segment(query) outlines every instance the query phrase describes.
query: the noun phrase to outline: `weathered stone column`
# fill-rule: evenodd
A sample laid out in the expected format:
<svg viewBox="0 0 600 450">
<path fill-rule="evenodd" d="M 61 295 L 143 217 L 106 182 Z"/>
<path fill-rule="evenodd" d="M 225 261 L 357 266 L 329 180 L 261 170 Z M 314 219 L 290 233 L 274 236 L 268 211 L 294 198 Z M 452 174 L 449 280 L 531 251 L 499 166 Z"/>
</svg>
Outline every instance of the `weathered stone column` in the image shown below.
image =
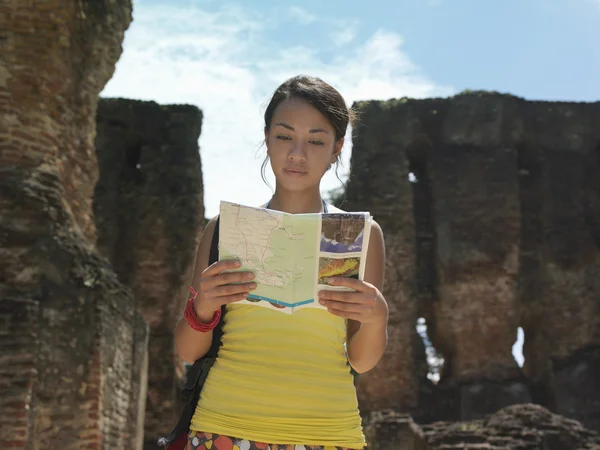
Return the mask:
<svg viewBox="0 0 600 450">
<path fill-rule="evenodd" d="M 520 217 L 516 142 L 523 128 L 517 109 L 518 103 L 515 97 L 487 94 L 458 95 L 425 108 L 421 104 L 419 117 L 424 132 L 432 142 L 429 160 L 436 240 L 435 264 L 437 275 L 437 297 L 431 306 L 429 322 L 433 324 L 432 342 L 444 355 L 445 365 L 439 386 L 458 390 L 454 414 L 455 419 L 471 420 L 493 412 L 504 406 L 530 400 L 529 393 L 512 353 L 519 323 L 516 282 L 519 267 Z M 429 116 L 438 116 L 437 123 L 433 126 Z"/>
<path fill-rule="evenodd" d="M 205 222 L 202 177 L 198 140 L 201 131 L 202 115 L 197 107 L 185 105 L 159 105 L 155 103 L 117 99 L 101 99 L 98 108 L 96 145 L 100 174 L 94 197 L 94 209 L 98 235 L 98 249 L 112 261 L 121 282 L 132 288 L 137 308 L 150 326 L 148 388 L 145 428 L 146 449 L 154 448 L 157 434 L 168 432 L 175 422 L 180 408 L 177 398 L 179 381 L 176 371 L 181 365 L 175 356 L 173 337 L 175 326 L 182 313 L 192 274 L 196 248 Z"/>
<path fill-rule="evenodd" d="M 550 103 L 522 103 L 521 113 L 528 125 L 520 147 L 520 188 L 523 213 L 523 225 L 520 287 L 520 302 L 522 310 L 522 322 L 526 337 L 524 347 L 525 371 L 533 383 L 535 400 L 556 412 L 579 420 L 588 428 L 600 430 L 600 130 L 600 104 Z"/>
<path fill-rule="evenodd" d="M 388 244 L 388 285 L 385 293 L 392 306 L 391 347 L 378 368 L 365 376 L 360 393 L 364 404 L 389 406 L 413 413 L 419 420 L 472 420 L 511 404 L 534 401 L 577 420 L 594 429 L 600 429 L 600 384 L 600 195 L 600 104 L 530 102 L 511 96 L 478 92 L 441 99 L 359 103 L 362 124 L 355 131 L 351 181 L 348 190 L 350 209 L 370 209 L 383 226 Z M 410 336 L 416 316 L 426 318 L 430 340 L 445 359 L 440 381 L 435 387 L 423 380 L 421 369 L 422 351 Z M 520 325 L 525 331 L 525 366 L 521 371 L 511 352 Z M 413 174 L 412 204 L 407 198 L 407 170 Z M 415 241 L 397 250 L 396 244 L 402 238 Z M 415 255 L 409 260 L 402 258 L 414 248 Z M 396 323 L 402 323 L 399 337 Z"/>
<path fill-rule="evenodd" d="M 429 418 L 474 418 L 505 405 L 529 399 L 527 388 L 518 382 L 521 374 L 511 354 L 518 324 L 515 280 L 518 269 L 520 222 L 515 141 L 520 129 L 519 119 L 513 115 L 517 103 L 510 97 L 488 96 L 462 96 L 451 99 L 405 100 L 359 104 L 361 126 L 355 131 L 351 180 L 348 191 L 352 209 L 370 209 L 385 230 L 388 261 L 385 294 L 392 308 L 390 323 L 390 347 L 379 366 L 360 384 L 362 404 L 394 407 Z M 433 387 L 425 379 L 426 369 L 421 341 L 415 331 L 417 317 L 426 318 L 430 339 L 446 360 L 439 385 Z M 479 392 L 486 391 L 487 402 L 479 402 Z"/>
<path fill-rule="evenodd" d="M 121 50 L 123 35 L 131 20 L 131 2 L 57 0 L 40 2 L 1 0 L 0 6 L 0 210 L 0 447 L 19 449 L 97 449 L 138 448 L 135 426 L 144 420 L 138 412 L 145 397 L 140 377 L 144 370 L 147 333 L 145 323 L 136 312 L 131 298 L 108 264 L 95 251 L 95 231 L 91 207 L 97 169 L 94 147 L 96 101 L 98 94 L 112 74 Z"/>
</svg>

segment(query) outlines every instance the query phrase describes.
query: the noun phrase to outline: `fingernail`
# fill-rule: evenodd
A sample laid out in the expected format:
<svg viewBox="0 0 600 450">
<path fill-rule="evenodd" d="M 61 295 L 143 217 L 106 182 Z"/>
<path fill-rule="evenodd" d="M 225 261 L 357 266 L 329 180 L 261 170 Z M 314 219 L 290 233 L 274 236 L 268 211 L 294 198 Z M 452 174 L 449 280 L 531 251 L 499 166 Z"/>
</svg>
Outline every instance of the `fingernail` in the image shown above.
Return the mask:
<svg viewBox="0 0 600 450">
<path fill-rule="evenodd" d="M 246 278 L 251 279 L 253 279 L 254 278 L 254 274 L 250 272 L 246 273 Z"/>
<path fill-rule="evenodd" d="M 321 305 L 325 305 L 326 301 L 325 303 L 325 300 L 321 300 L 323 299 L 319 300 L 319 302 Z"/>
<path fill-rule="evenodd" d="M 338 280 L 335 278 L 328 278 L 327 281 L 328 284 L 333 284 Z"/>
</svg>

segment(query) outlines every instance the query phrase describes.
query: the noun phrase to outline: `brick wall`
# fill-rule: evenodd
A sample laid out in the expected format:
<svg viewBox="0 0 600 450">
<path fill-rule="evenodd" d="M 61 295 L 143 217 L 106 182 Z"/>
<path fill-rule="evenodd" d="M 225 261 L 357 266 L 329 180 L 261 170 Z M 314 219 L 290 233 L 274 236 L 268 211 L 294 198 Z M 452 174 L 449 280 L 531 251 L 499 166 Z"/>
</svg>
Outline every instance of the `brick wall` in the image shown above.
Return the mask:
<svg viewBox="0 0 600 450">
<path fill-rule="evenodd" d="M 96 104 L 98 93 L 111 76 L 120 53 L 123 35 L 131 20 L 130 2 L 56 0 L 52 1 L 0 2 L 0 184 L 0 352 L 2 360 L 0 367 L 0 448 L 51 448 L 76 449 L 140 448 L 130 429 L 129 419 L 138 417 L 142 372 L 131 363 L 144 360 L 147 329 L 137 314 L 131 295 L 119 282 L 111 267 L 95 250 L 95 229 L 92 217 L 92 193 L 98 175 L 94 146 Z"/>
</svg>

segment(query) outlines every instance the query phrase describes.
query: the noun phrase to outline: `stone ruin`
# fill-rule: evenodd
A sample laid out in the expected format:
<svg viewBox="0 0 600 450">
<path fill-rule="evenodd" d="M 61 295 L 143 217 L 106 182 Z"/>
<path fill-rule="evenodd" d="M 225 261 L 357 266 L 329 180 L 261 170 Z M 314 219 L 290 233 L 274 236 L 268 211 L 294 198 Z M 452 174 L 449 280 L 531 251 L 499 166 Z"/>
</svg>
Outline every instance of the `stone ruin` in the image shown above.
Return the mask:
<svg viewBox="0 0 600 450">
<path fill-rule="evenodd" d="M 445 99 L 373 101 L 354 104 L 361 120 L 355 132 L 346 206 L 349 210 L 369 209 L 385 231 L 387 252 L 386 297 L 390 304 L 390 344 L 380 365 L 360 379 L 359 392 L 364 411 L 390 408 L 409 413 L 420 423 L 479 419 L 511 404 L 534 402 L 600 432 L 600 196 L 600 104 L 531 102 L 513 96 L 476 92 Z M 430 341 L 445 360 L 437 385 L 429 380 L 423 341 L 414 329 L 418 318 L 425 318 Z M 524 367 L 518 367 L 511 352 L 519 326 L 524 330 Z"/>
<path fill-rule="evenodd" d="M 598 435 L 580 426 L 599 431 L 600 380 L 598 255 L 600 244 L 600 157 L 599 104 L 529 102 L 509 96 L 475 93 L 452 98 L 358 103 L 362 123 L 356 130 L 346 209 L 369 209 L 385 230 L 388 256 L 386 294 L 391 306 L 389 348 L 379 367 L 359 378 L 359 394 L 370 448 L 524 448 L 530 449 L 598 448 Z M 0 212 L 0 407 L 0 448 L 151 449 L 157 433 L 167 431 L 180 407 L 175 402 L 181 368 L 172 347 L 173 328 L 185 301 L 195 247 L 203 226 L 202 183 L 197 143 L 203 117 L 197 108 L 113 99 L 96 100 L 120 56 L 123 34 L 131 20 L 131 3 L 84 0 L 21 5 L 14 2 L 0 10 Z M 430 340 L 444 359 L 439 383 L 430 382 L 424 344 L 414 328 L 418 318 L 426 319 Z M 525 365 L 521 369 L 510 354 L 518 326 L 525 332 Z"/>
<path fill-rule="evenodd" d="M 136 307 L 150 327 L 149 350 L 148 390 L 145 419 L 145 449 L 155 448 L 157 434 L 171 431 L 166 429 L 176 423 L 180 409 L 178 393 L 183 376 L 181 364 L 174 351 L 174 330 L 184 308 L 195 259 L 196 248 L 205 223 L 201 169 L 198 142 L 201 129 L 202 115 L 198 108 L 186 105 L 161 106 L 153 102 L 144 102 L 119 99 L 101 99 L 98 104 L 96 147 L 100 176 L 94 194 L 94 212 L 98 233 L 97 249 L 110 260 L 120 282 L 131 288 Z"/>
<path fill-rule="evenodd" d="M 582 426 L 579 422 L 551 413 L 541 406 L 532 404 L 521 404 L 506 407 L 483 419 L 470 421 L 452 422 L 437 422 L 419 427 L 408 414 L 402 414 L 392 410 L 377 411 L 368 416 L 364 422 L 365 433 L 371 450 L 552 450 L 600 450 L 600 435 Z"/>
<path fill-rule="evenodd" d="M 131 22 L 131 3 L 126 1 L 81 0 L 77 1 L 51 0 L 43 2 L 2 2 L 0 8 L 0 378 L 0 449 L 109 449 L 141 448 L 146 390 L 148 327 L 135 307 L 131 293 L 119 280 L 108 263 L 96 250 L 96 230 L 92 210 L 92 195 L 98 176 L 94 144 L 96 126 L 95 115 L 98 95 L 113 73 L 125 31 Z"/>
</svg>

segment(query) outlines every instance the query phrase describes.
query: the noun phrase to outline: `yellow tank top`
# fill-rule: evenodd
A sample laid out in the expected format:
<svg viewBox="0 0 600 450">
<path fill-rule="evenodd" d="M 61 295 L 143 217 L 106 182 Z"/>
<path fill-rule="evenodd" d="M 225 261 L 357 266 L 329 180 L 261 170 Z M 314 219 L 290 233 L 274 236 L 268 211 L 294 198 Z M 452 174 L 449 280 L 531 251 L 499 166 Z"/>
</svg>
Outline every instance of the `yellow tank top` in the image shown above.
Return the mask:
<svg viewBox="0 0 600 450">
<path fill-rule="evenodd" d="M 258 306 L 235 304 L 229 306 L 224 317 L 222 345 L 217 360 L 209 372 L 191 423 L 191 430 L 207 432 L 272 444 L 302 444 L 362 448 L 365 444 L 353 381 L 344 351 L 346 336 L 345 320 L 320 309 L 306 308 L 289 315 Z"/>
</svg>

